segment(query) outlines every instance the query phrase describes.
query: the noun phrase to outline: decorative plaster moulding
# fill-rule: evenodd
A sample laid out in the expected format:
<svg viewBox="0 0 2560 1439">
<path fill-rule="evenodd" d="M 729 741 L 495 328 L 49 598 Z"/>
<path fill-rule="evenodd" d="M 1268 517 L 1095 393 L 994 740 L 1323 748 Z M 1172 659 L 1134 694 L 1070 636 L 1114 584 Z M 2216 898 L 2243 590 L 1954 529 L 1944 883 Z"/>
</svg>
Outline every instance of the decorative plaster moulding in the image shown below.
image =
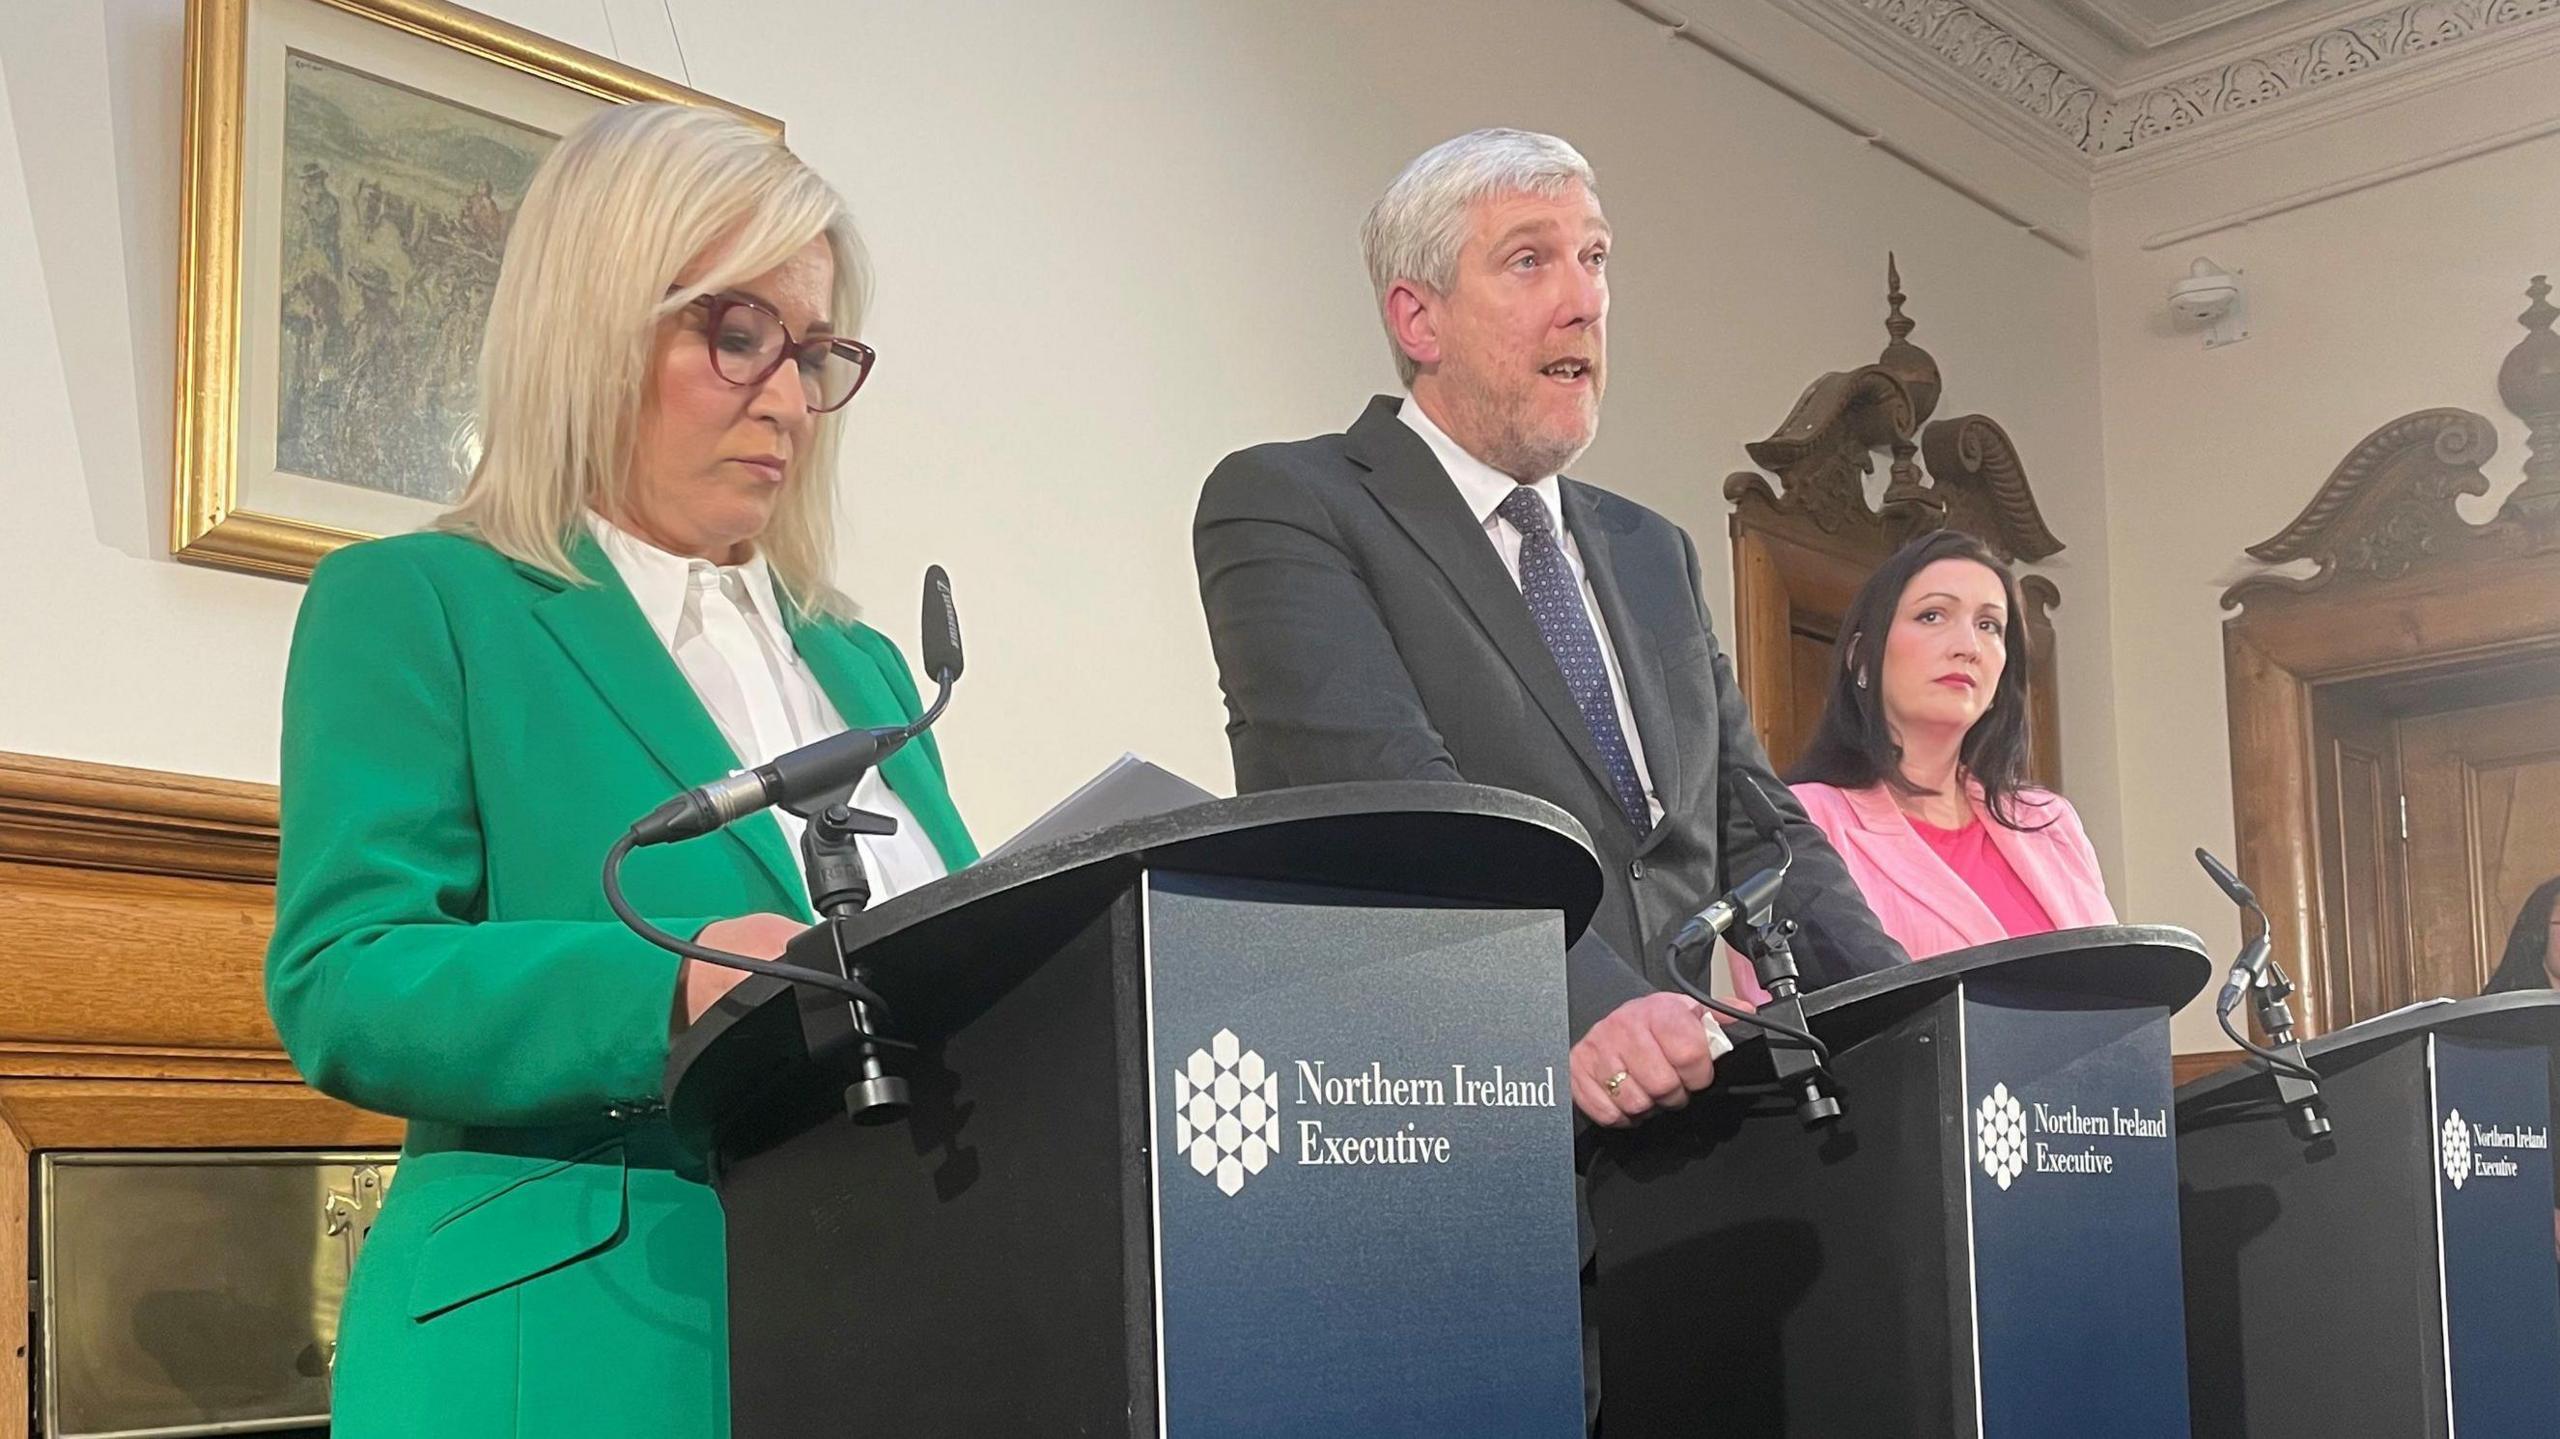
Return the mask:
<svg viewBox="0 0 2560 1439">
<path fill-rule="evenodd" d="M 2238 148 L 2399 99 L 2408 92 L 2560 53 L 2560 0 L 2401 0 L 2276 37 L 2158 82 L 2117 86 L 2084 49 L 2050 28 L 1964 0 L 1772 0 L 1777 4 L 1961 115 L 2051 172 L 2104 185 L 2140 178 L 2172 164 Z"/>
</svg>

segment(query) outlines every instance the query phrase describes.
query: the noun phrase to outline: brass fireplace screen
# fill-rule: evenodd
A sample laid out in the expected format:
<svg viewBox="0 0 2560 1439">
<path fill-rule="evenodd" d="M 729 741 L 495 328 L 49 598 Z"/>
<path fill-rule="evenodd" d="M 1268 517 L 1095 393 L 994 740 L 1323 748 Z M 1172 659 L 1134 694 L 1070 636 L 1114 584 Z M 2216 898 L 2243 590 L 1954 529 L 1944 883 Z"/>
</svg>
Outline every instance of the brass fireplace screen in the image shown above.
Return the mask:
<svg viewBox="0 0 2560 1439">
<path fill-rule="evenodd" d="M 394 1171 L 392 1153 L 54 1152 L 35 1157 L 33 1378 L 40 1436 L 50 1439 L 158 1439 L 316 1427 L 328 1422 L 329 1374 L 347 1277 Z"/>
</svg>

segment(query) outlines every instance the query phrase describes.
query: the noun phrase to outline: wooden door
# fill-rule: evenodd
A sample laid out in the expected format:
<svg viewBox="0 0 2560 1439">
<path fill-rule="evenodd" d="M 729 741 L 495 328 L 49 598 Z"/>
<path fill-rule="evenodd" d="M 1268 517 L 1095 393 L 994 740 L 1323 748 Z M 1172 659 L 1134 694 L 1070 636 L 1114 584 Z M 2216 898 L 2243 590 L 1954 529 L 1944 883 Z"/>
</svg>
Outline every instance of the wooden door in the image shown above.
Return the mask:
<svg viewBox="0 0 2560 1439">
<path fill-rule="evenodd" d="M 1802 752 L 1815 730 L 1827 694 L 1841 614 L 1879 557 L 1847 556 L 1806 545 L 1737 523 L 1734 532 L 1738 584 L 1734 644 L 1739 684 L 1774 768 L 1783 775 Z"/>
<path fill-rule="evenodd" d="M 2401 723 L 2401 753 L 2408 807 L 2408 854 L 2413 966 L 2420 994 L 2475 994 L 2498 963 L 2509 929 L 2529 892 L 2560 872 L 2560 693 L 2543 695 L 2407 719 Z"/>
</svg>

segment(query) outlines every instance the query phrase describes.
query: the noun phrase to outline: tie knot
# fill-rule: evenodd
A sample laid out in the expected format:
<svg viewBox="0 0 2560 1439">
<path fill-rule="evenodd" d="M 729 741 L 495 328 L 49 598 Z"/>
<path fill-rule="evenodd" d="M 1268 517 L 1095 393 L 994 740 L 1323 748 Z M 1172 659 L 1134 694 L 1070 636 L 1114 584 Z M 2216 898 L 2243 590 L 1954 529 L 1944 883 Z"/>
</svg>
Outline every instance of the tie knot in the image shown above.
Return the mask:
<svg viewBox="0 0 2560 1439">
<path fill-rule="evenodd" d="M 1551 520 L 1543 500 L 1532 486 L 1515 484 L 1513 491 L 1497 506 L 1497 514 L 1525 536 L 1542 537 L 1551 533 Z"/>
</svg>

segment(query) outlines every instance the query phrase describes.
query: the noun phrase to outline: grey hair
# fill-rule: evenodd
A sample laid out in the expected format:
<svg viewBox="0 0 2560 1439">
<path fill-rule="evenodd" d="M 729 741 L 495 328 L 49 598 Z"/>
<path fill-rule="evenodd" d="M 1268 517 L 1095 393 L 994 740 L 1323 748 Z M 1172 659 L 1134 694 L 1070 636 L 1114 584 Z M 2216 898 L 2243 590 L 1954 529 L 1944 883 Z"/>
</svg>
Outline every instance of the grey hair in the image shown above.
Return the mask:
<svg viewBox="0 0 2560 1439">
<path fill-rule="evenodd" d="M 1472 205 L 1493 195 L 1522 192 L 1552 197 L 1576 182 L 1597 198 L 1596 179 L 1588 162 L 1572 145 L 1550 134 L 1496 128 L 1474 131 L 1443 142 L 1413 159 L 1371 208 L 1360 229 L 1363 251 L 1384 322 L 1386 295 L 1398 281 L 1408 281 L 1445 295 L 1453 285 L 1470 228 Z M 1409 388 L 1419 369 L 1394 336 L 1391 323 L 1388 336 L 1400 379 Z"/>
</svg>

